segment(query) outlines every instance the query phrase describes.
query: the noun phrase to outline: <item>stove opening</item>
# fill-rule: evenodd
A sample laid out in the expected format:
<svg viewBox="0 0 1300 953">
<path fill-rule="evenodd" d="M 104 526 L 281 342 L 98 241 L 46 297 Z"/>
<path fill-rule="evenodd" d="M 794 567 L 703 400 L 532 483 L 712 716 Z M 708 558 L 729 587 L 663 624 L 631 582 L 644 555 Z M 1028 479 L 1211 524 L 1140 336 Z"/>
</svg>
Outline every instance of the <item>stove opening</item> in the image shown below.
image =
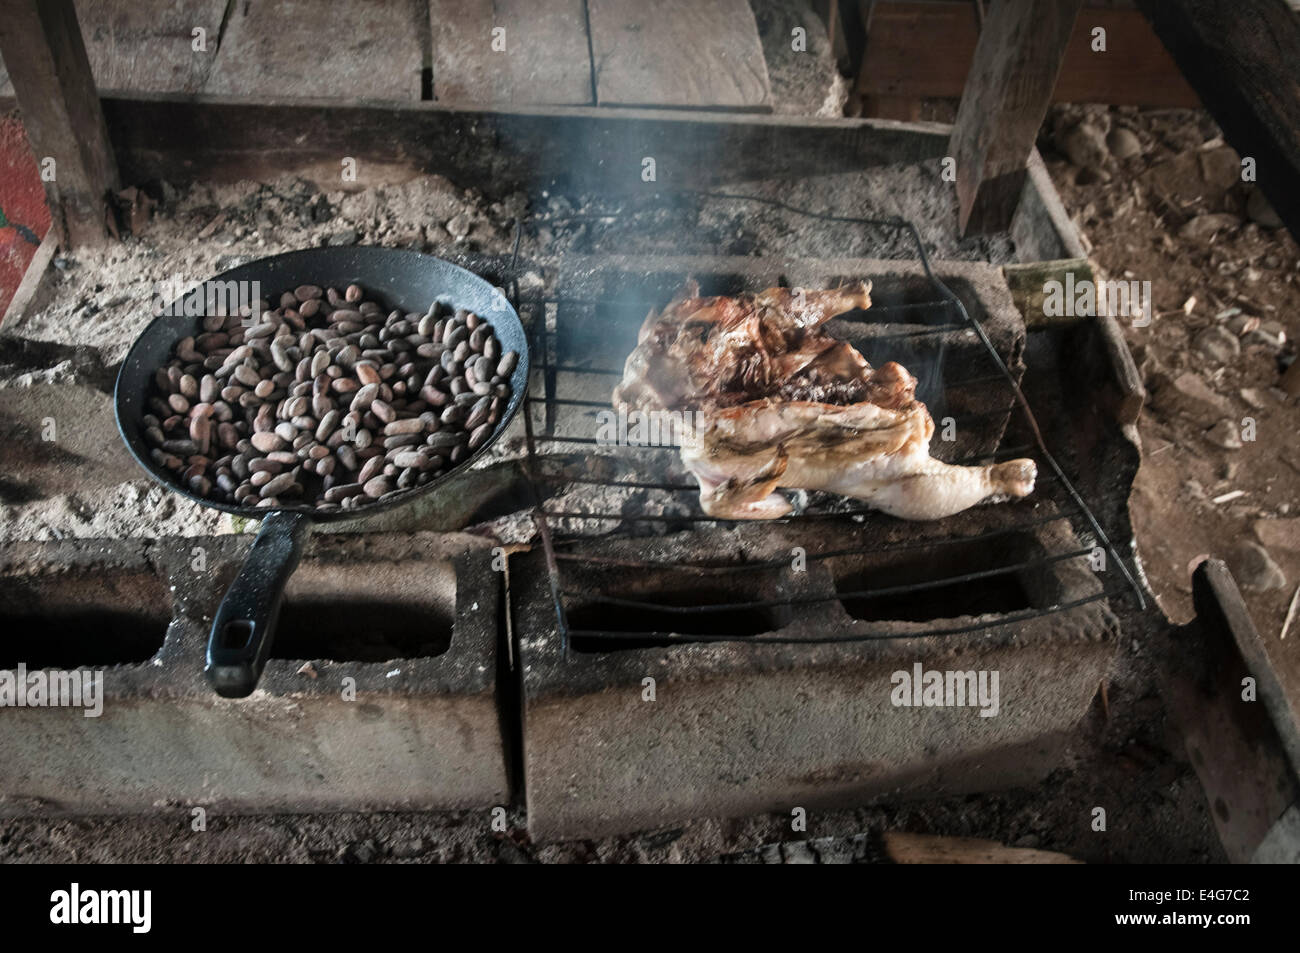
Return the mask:
<svg viewBox="0 0 1300 953">
<path fill-rule="evenodd" d="M 861 556 L 851 564 L 840 562 L 832 567 L 837 595 L 846 612 L 855 619 L 876 622 L 892 621 L 919 622 L 991 614 L 1006 614 L 1044 607 L 1052 602 L 1050 575 L 1040 564 L 1021 568 L 1022 564 L 1036 561 L 1042 555 L 1040 546 L 1029 536 L 1013 536 L 981 544 L 945 544 L 910 555 L 893 556 L 888 563 Z M 960 578 L 978 573 L 977 578 Z"/>
<path fill-rule="evenodd" d="M 733 587 L 689 586 L 682 588 L 650 590 L 605 590 L 604 595 L 655 603 L 656 608 L 628 607 L 596 601 L 578 602 L 567 607 L 569 629 L 631 634 L 646 633 L 646 638 L 616 638 L 574 635 L 570 644 L 575 651 L 597 653 L 660 647 L 690 642 L 691 635 L 753 636 L 778 630 L 789 622 L 789 607 L 747 606 L 723 611 L 675 612 L 671 608 L 763 601 L 781 597 L 763 584 L 766 573 L 759 572 L 744 580 L 736 579 Z M 675 634 L 687 637 L 674 639 L 655 637 L 655 633 Z"/>
<path fill-rule="evenodd" d="M 451 646 L 455 613 L 456 580 L 451 564 L 410 562 L 369 565 L 364 571 L 354 567 L 313 563 L 302 564 L 290 579 L 269 657 L 286 660 L 323 660 L 378 663 L 399 659 L 426 658 L 441 655 Z"/>
<path fill-rule="evenodd" d="M 841 596 L 841 604 L 853 618 L 868 621 L 895 621 L 926 622 L 934 619 L 991 614 L 1005 614 L 1031 608 L 1028 594 L 1015 573 L 1009 572 L 969 582 L 948 584 L 926 588 L 922 596 L 901 594 L 862 598 Z M 884 587 L 883 574 L 872 578 L 870 585 L 853 584 L 841 587 L 840 592 Z"/>
<path fill-rule="evenodd" d="M 148 662 L 161 648 L 172 617 L 170 597 L 164 580 L 148 572 L 116 572 L 98 569 L 68 571 L 53 577 L 7 577 L 0 581 L 0 669 L 14 669 L 21 662 L 29 669 L 44 668 L 67 669 Z"/>
</svg>

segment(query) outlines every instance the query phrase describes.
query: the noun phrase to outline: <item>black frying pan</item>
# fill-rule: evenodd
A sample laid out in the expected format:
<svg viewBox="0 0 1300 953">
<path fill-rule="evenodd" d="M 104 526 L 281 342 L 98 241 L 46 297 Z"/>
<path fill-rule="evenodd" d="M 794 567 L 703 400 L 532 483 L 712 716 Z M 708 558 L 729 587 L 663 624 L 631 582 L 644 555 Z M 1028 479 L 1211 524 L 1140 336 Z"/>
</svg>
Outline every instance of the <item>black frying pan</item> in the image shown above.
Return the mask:
<svg viewBox="0 0 1300 953">
<path fill-rule="evenodd" d="M 157 482 L 197 503 L 262 522 L 260 530 L 242 567 L 226 593 L 214 617 L 204 671 L 215 690 L 224 697 L 246 697 L 256 688 L 272 643 L 285 584 L 296 567 L 310 523 L 363 518 L 371 513 L 397 506 L 439 488 L 492 444 L 503 432 L 524 398 L 529 370 L 527 338 L 517 313 L 504 296 L 485 280 L 444 260 L 413 252 L 372 247 L 310 249 L 257 260 L 218 275 L 212 281 L 261 281 L 261 296 L 269 300 L 304 283 L 342 288 L 354 282 L 387 308 L 424 312 L 435 299 L 474 312 L 491 324 L 504 351 L 515 350 L 521 355 L 510 382 L 513 393 L 490 438 L 458 467 L 390 501 L 365 504 L 354 509 L 321 512 L 303 504 L 268 510 L 222 503 L 197 496 L 151 458 L 142 423 L 156 368 L 167 363 L 177 340 L 202 332 L 201 317 L 163 316 L 156 318 L 134 342 L 119 371 L 114 395 L 118 429 L 133 457 Z"/>
</svg>

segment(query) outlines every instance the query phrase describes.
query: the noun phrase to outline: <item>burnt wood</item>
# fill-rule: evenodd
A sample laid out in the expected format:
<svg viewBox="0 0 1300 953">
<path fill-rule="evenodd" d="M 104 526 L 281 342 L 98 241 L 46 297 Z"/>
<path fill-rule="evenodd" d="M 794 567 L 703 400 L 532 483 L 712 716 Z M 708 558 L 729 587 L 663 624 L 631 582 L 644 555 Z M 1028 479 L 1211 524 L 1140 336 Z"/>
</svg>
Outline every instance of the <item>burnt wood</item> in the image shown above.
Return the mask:
<svg viewBox="0 0 1300 953">
<path fill-rule="evenodd" d="M 55 228 L 64 247 L 104 242 L 107 236 L 108 195 L 117 188 L 117 168 L 72 0 L 0 0 L 0 48 L 20 107 L 25 131 L 38 163 L 48 156 L 56 160 L 53 180 L 44 182 Z"/>
<path fill-rule="evenodd" d="M 1300 136 L 1300 18 L 1283 0 L 1186 0 L 1176 3 L 1137 0 L 1139 6 L 1193 88 L 1239 154 L 1256 159 L 1257 183 L 1293 236 L 1300 236 Z"/>
<path fill-rule="evenodd" d="M 1083 0 L 997 0 L 986 17 L 950 141 L 950 154 L 955 158 L 960 232 L 967 234 L 1004 230 L 1009 227 L 1027 177 L 1026 164 L 1050 100 L 1064 52 Z"/>
<path fill-rule="evenodd" d="M 925 161 L 943 153 L 944 139 L 927 132 L 863 120 L 809 120 L 746 114 L 709 114 L 588 107 L 491 109 L 450 107 L 432 103 L 367 105 L 322 103 L 249 102 L 211 97 L 141 96 L 126 99 L 106 98 L 104 106 L 125 180 L 138 184 L 161 178 L 177 184 L 204 179 L 227 181 L 277 174 L 314 163 L 338 164 L 340 156 L 355 156 L 362 162 L 388 163 L 499 191 L 530 187 L 648 193 L 665 188 L 701 188 L 760 179 L 807 176 L 887 164 Z M 642 181 L 643 157 L 656 159 L 656 182 Z"/>
</svg>

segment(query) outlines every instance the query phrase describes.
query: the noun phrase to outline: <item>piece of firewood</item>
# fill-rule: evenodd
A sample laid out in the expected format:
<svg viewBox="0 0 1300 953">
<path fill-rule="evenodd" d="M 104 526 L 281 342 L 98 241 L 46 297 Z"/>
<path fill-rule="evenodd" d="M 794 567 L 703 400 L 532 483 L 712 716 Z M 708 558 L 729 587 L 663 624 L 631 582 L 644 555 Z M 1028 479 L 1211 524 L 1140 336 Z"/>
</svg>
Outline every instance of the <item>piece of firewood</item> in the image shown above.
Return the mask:
<svg viewBox="0 0 1300 953">
<path fill-rule="evenodd" d="M 897 832 L 886 832 L 883 839 L 888 854 L 895 863 L 906 864 L 1077 864 L 1082 862 L 1058 852 L 1009 847 L 990 840 Z"/>
</svg>

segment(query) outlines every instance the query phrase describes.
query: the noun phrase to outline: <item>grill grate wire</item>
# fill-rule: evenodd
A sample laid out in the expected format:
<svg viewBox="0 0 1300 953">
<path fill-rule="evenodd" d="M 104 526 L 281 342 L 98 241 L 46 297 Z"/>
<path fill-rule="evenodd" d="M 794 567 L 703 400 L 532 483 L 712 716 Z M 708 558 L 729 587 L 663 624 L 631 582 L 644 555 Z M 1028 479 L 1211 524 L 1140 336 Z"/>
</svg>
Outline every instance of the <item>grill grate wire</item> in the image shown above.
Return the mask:
<svg viewBox="0 0 1300 953">
<path fill-rule="evenodd" d="M 560 395 L 559 374 L 603 375 L 617 382 L 623 370 L 565 364 L 559 352 L 561 315 L 573 308 L 660 308 L 663 300 L 542 294 L 525 299 L 520 295 L 518 255 L 522 223 L 517 221 L 508 293 L 516 309 L 532 311 L 533 374 L 541 381 L 542 397 L 534 396 L 532 382 L 524 406 L 526 456 L 524 468 L 533 504 L 533 515 L 544 552 L 560 637 L 567 657 L 573 638 L 644 642 L 650 639 L 671 643 L 738 642 L 746 644 L 802 644 L 863 642 L 878 639 L 946 637 L 1053 615 L 1100 600 L 1130 598 L 1143 610 L 1147 604 L 1139 583 L 1090 508 L 1047 448 L 1033 411 L 1018 382 L 984 330 L 953 291 L 936 276 L 917 228 L 908 220 L 852 217 L 801 209 L 769 197 L 676 189 L 676 194 L 763 203 L 814 219 L 906 233 L 935 297 L 922 302 L 873 306 L 870 314 L 944 312 L 956 317 L 948 322 L 925 321 L 927 328 L 877 336 L 876 340 L 922 337 L 965 328 L 973 329 L 997 373 L 945 382 L 945 389 L 1001 383 L 1009 389 L 1033 442 L 951 462 L 961 464 L 995 462 L 1030 453 L 1046 465 L 1037 484 L 1052 484 L 1069 504 L 1061 510 L 1020 519 L 1018 523 L 969 535 L 930 537 L 807 552 L 808 563 L 856 555 L 876 555 L 984 542 L 1061 520 L 1090 533 L 1122 576 L 1121 584 L 1072 601 L 1005 613 L 964 626 L 936 625 L 920 630 L 839 633 L 821 637 L 783 637 L 779 632 L 760 635 L 612 631 L 571 628 L 565 599 L 685 616 L 824 603 L 839 599 L 920 594 L 932 589 L 1089 556 L 1092 547 L 1048 554 L 1014 564 L 918 582 L 789 599 L 759 599 L 680 607 L 611 596 L 568 584 L 561 567 L 600 566 L 714 575 L 789 567 L 789 558 L 718 563 L 619 559 L 570 551 L 566 548 L 591 539 L 585 535 L 565 535 L 553 521 L 573 519 L 621 524 L 734 524 L 750 522 L 708 516 L 702 513 L 664 515 L 548 509 L 553 487 L 581 484 L 682 494 L 698 492 L 698 485 L 649 479 L 624 481 L 554 473 L 541 449 L 565 444 L 591 448 L 598 438 L 554 433 L 559 407 L 610 409 L 609 403 Z M 763 523 L 812 525 L 821 520 L 853 522 L 879 513 L 866 506 L 822 511 L 808 510 Z M 619 458 L 678 449 L 673 446 L 618 446 Z M 601 540 L 647 538 L 636 534 L 612 532 L 599 536 Z M 543 409 L 544 425 L 539 433 L 532 408 Z M 1015 501 L 998 505 L 1008 514 L 1019 509 Z M 553 311 L 554 327 L 546 326 Z"/>
</svg>

